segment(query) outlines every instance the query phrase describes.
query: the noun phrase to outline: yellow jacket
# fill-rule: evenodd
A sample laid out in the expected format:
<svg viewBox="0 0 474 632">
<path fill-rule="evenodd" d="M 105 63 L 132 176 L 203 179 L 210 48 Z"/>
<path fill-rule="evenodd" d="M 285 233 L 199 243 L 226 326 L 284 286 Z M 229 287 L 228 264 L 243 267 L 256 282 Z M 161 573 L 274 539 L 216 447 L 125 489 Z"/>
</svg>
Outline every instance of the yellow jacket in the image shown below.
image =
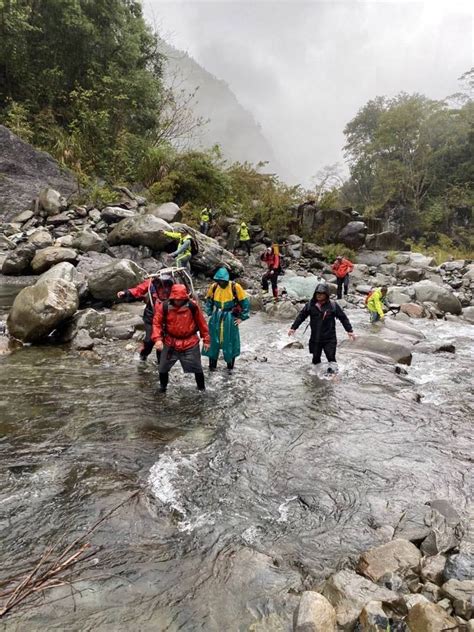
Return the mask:
<svg viewBox="0 0 474 632">
<path fill-rule="evenodd" d="M 242 222 L 240 226 L 239 233 L 239 240 L 242 241 L 246 241 L 250 240 L 250 236 L 248 228 L 246 224 L 247 223 Z"/>
<path fill-rule="evenodd" d="M 384 318 L 383 303 L 385 299 L 382 295 L 381 288 L 377 288 L 370 296 L 367 303 L 367 306 L 370 312 L 377 312 L 381 318 Z"/>
</svg>

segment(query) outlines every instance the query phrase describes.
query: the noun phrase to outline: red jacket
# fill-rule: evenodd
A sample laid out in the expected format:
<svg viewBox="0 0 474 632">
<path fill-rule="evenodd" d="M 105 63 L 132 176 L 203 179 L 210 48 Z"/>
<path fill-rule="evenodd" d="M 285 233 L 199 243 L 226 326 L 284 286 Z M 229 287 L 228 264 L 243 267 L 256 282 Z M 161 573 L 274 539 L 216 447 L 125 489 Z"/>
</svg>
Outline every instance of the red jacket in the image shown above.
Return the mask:
<svg viewBox="0 0 474 632">
<path fill-rule="evenodd" d="M 162 284 L 158 284 L 158 291 L 155 284 L 152 284 L 153 278 L 146 279 L 146 280 L 134 287 L 125 291 L 135 299 L 143 298 L 147 302 L 149 298 L 149 289 L 151 283 L 151 294 L 153 303 L 155 303 L 158 298 L 161 301 L 168 299 L 169 292 Z"/>
<path fill-rule="evenodd" d="M 261 260 L 267 264 L 269 270 L 277 270 L 280 266 L 280 259 L 279 255 L 272 253 L 269 254 L 266 252 L 261 255 Z"/>
<path fill-rule="evenodd" d="M 332 270 L 338 278 L 344 278 L 348 273 L 352 272 L 353 268 L 353 264 L 349 259 L 344 258 L 340 261 L 336 260 L 332 266 Z"/>
<path fill-rule="evenodd" d="M 154 343 L 161 340 L 166 346 L 173 347 L 177 352 L 185 351 L 199 344 L 198 330 L 205 345 L 210 343 L 210 339 L 208 326 L 202 311 L 195 301 L 190 300 L 183 307 L 175 307 L 169 302 L 166 325 L 166 334 L 163 338 L 163 304 L 158 301 L 155 305 L 155 309 L 152 326 L 152 339 Z M 187 299 L 187 293 L 185 292 L 184 296 L 175 296 L 175 298 Z M 173 293 L 176 294 L 176 288 L 184 286 L 173 286 Z M 195 305 L 194 309 L 189 306 L 189 302 Z"/>
</svg>

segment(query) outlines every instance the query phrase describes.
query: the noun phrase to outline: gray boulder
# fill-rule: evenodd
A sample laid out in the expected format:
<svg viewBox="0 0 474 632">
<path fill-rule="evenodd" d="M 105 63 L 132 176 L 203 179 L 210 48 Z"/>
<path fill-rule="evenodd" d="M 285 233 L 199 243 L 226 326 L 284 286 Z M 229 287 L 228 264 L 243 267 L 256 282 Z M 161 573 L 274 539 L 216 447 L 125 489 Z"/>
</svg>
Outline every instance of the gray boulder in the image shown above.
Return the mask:
<svg viewBox="0 0 474 632">
<path fill-rule="evenodd" d="M 410 254 L 409 263 L 414 266 L 418 267 L 427 268 L 431 267 L 436 266 L 436 261 L 433 257 L 424 255 L 420 253 L 411 252 Z"/>
<path fill-rule="evenodd" d="M 116 298 L 117 292 L 134 286 L 143 281 L 146 275 L 145 271 L 132 261 L 121 259 L 92 272 L 88 279 L 88 288 L 90 293 L 94 298 L 102 300 L 112 300 Z"/>
<path fill-rule="evenodd" d="M 106 241 L 95 232 L 89 229 L 85 229 L 76 234 L 73 238 L 72 243 L 72 247 L 81 252 L 87 252 L 91 251 L 102 252 L 108 247 Z"/>
<path fill-rule="evenodd" d="M 424 276 L 424 272 L 423 268 L 406 268 L 399 271 L 399 276 L 403 279 L 407 281 L 414 282 L 422 280 Z"/>
<path fill-rule="evenodd" d="M 105 313 L 99 312 L 93 309 L 89 308 L 75 313 L 72 319 L 68 320 L 61 329 L 59 335 L 60 342 L 71 342 L 80 331 L 85 331 L 93 338 L 104 338 L 106 334 L 106 317 Z"/>
<path fill-rule="evenodd" d="M 302 249 L 302 255 L 305 257 L 318 259 L 322 258 L 323 254 L 321 248 L 314 243 L 310 242 L 303 242 Z"/>
<path fill-rule="evenodd" d="M 182 218 L 182 213 L 178 205 L 172 202 L 168 202 L 160 205 L 151 204 L 146 207 L 146 213 L 153 215 L 158 218 L 162 219 L 169 223 L 176 222 L 180 222 Z"/>
<path fill-rule="evenodd" d="M 358 221 L 351 221 L 338 233 L 337 241 L 347 246 L 347 247 L 357 249 L 364 245 L 367 233 L 367 227 L 364 222 Z"/>
<path fill-rule="evenodd" d="M 468 306 L 463 309 L 462 314 L 462 318 L 466 321 L 472 324 L 474 324 L 474 306 Z"/>
<path fill-rule="evenodd" d="M 367 235 L 365 244 L 368 249 L 375 250 L 407 250 L 407 245 L 396 233 L 389 231 L 376 234 Z"/>
<path fill-rule="evenodd" d="M 109 234 L 107 239 L 110 245 L 116 245 L 127 244 L 135 246 L 147 246 L 157 251 L 161 251 L 171 244 L 175 243 L 173 239 L 164 235 L 164 231 L 169 231 L 173 230 L 171 226 L 162 219 L 158 218 L 151 214 L 145 214 L 121 220 L 113 229 Z"/>
<path fill-rule="evenodd" d="M 84 329 L 80 329 L 73 338 L 72 343 L 72 348 L 79 350 L 91 350 L 94 346 L 94 341 L 91 337 L 88 331 Z"/>
<path fill-rule="evenodd" d="M 264 306 L 264 310 L 267 315 L 273 318 L 283 320 L 294 320 L 298 312 L 297 308 L 289 301 L 280 301 L 276 303 L 272 302 L 268 303 Z"/>
<path fill-rule="evenodd" d="M 73 315 L 78 307 L 78 295 L 75 285 L 61 279 L 48 279 L 38 282 L 32 286 L 24 288 L 16 297 L 7 320 L 8 328 L 11 335 L 25 342 L 35 342 L 45 338 L 62 322 Z"/>
<path fill-rule="evenodd" d="M 474 576 L 474 552 L 464 551 L 461 550 L 460 553 L 449 556 L 443 569 L 443 577 L 445 581 L 453 579 L 460 580 L 460 581 L 472 579 Z"/>
<path fill-rule="evenodd" d="M 29 270 L 31 262 L 35 254 L 36 249 L 34 245 L 29 243 L 25 243 L 20 245 L 14 250 L 8 253 L 3 263 L 1 271 L 5 275 L 19 275 L 23 274 Z"/>
<path fill-rule="evenodd" d="M 411 302 L 411 299 L 415 297 L 415 292 L 411 287 L 397 286 L 389 286 L 387 294 L 387 299 L 389 303 L 393 303 L 398 305 Z"/>
<path fill-rule="evenodd" d="M 70 262 L 60 262 L 49 269 L 38 277 L 38 282 L 43 281 L 60 279 L 73 284 L 78 288 L 81 283 L 80 276 L 75 267 Z"/>
<path fill-rule="evenodd" d="M 391 317 L 386 317 L 384 321 L 385 329 L 390 331 L 388 332 L 393 332 L 398 339 L 401 336 L 405 336 L 414 340 L 422 340 L 426 337 L 422 332 L 415 328 L 409 325 L 399 322 Z"/>
<path fill-rule="evenodd" d="M 418 302 L 432 302 L 442 311 L 458 315 L 462 313 L 462 307 L 460 302 L 456 296 L 451 291 L 444 287 L 436 284 L 431 281 L 425 280 L 414 284 L 413 288 L 415 292 L 415 297 Z"/>
<path fill-rule="evenodd" d="M 340 344 L 344 349 L 360 353 L 369 352 L 389 358 L 397 363 L 410 365 L 412 360 L 412 352 L 413 348 L 411 344 L 403 344 L 386 340 L 376 335 L 360 335 L 353 341 L 344 340 Z"/>
<path fill-rule="evenodd" d="M 108 206 L 103 209 L 100 214 L 101 219 L 108 224 L 116 223 L 124 219 L 134 217 L 136 216 L 136 212 L 134 210 L 120 207 L 112 206 Z"/>
<path fill-rule="evenodd" d="M 28 238 L 28 242 L 34 245 L 38 249 L 46 248 L 52 245 L 54 240 L 49 231 L 43 228 L 40 228 L 32 233 Z"/>
<path fill-rule="evenodd" d="M 39 203 L 40 207 L 44 212 L 48 216 L 54 216 L 59 214 L 61 210 L 65 205 L 65 200 L 61 196 L 59 192 L 51 188 L 45 188 L 47 189 L 42 189 L 39 195 Z"/>
<path fill-rule="evenodd" d="M 67 262 L 75 262 L 77 259 L 77 253 L 74 249 L 52 246 L 37 250 L 31 262 L 31 267 L 34 272 L 38 274 L 45 271 L 58 263 L 66 261 Z"/>
</svg>

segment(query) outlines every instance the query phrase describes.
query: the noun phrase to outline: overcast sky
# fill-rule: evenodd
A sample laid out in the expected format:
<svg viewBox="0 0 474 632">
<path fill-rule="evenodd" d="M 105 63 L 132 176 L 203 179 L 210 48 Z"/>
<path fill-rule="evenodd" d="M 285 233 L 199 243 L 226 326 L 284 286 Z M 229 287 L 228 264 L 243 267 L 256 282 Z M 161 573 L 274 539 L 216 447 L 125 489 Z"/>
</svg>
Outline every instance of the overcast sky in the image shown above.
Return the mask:
<svg viewBox="0 0 474 632">
<path fill-rule="evenodd" d="M 210 72 L 228 83 L 242 105 L 251 111 L 274 148 L 278 159 L 305 184 L 324 165 L 343 161 L 344 126 L 368 100 L 378 95 L 394 95 L 401 91 L 422 93 L 432 98 L 443 98 L 459 89 L 457 78 L 473 65 L 473 2 L 469 0 L 385 1 L 313 1 L 309 2 L 260 0 L 234 2 L 228 1 L 144 0 L 146 15 L 155 22 L 164 38 L 178 48 L 185 50 Z"/>
</svg>

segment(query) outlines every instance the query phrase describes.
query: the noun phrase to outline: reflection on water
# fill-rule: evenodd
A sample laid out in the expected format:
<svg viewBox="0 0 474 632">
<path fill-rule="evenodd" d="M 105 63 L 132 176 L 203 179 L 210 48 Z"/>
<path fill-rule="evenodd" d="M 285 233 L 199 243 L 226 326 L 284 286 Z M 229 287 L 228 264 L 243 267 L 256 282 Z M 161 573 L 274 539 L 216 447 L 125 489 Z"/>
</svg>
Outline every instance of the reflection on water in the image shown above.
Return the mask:
<svg viewBox="0 0 474 632">
<path fill-rule="evenodd" d="M 457 354 L 416 354 L 407 376 L 396 375 L 392 366 L 340 350 L 340 376 L 334 381 L 325 380 L 310 364 L 307 350 L 282 349 L 287 327 L 256 316 L 242 326 L 243 352 L 233 376 L 222 369 L 209 376 L 207 393 L 197 394 L 192 377 L 173 370 L 167 396 L 156 393 L 157 372 L 151 360 L 145 368 L 137 365 L 123 343 L 104 345 L 91 353 L 76 353 L 53 347 L 27 347 L 0 359 L 2 398 L 0 412 L 0 539 L 1 576 L 7 576 L 33 559 L 49 541 L 66 532 L 73 538 L 89 527 L 100 515 L 140 486 L 144 491 L 139 501 L 114 514 L 93 536 L 93 544 L 105 546 L 98 559 L 99 578 L 84 578 L 74 606 L 70 598 L 11 615 L 0 630 L 245 630 L 258 621 L 258 630 L 290 630 L 297 591 L 330 573 L 348 556 L 376 543 L 374 527 L 396 520 L 409 502 L 424 502 L 433 497 L 448 497 L 463 511 L 468 491 L 465 477 L 469 456 L 469 420 L 473 414 L 468 371 L 473 338 L 468 325 L 420 321 L 415 324 L 429 336 L 456 338 Z M 421 393 L 421 404 L 406 397 L 406 391 Z M 364 316 L 358 311 L 353 319 L 358 323 Z"/>
</svg>

